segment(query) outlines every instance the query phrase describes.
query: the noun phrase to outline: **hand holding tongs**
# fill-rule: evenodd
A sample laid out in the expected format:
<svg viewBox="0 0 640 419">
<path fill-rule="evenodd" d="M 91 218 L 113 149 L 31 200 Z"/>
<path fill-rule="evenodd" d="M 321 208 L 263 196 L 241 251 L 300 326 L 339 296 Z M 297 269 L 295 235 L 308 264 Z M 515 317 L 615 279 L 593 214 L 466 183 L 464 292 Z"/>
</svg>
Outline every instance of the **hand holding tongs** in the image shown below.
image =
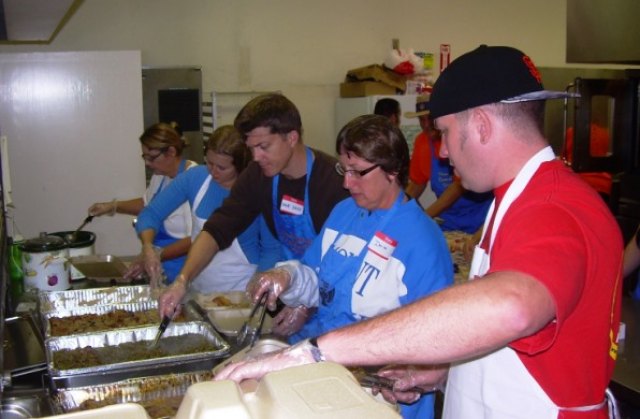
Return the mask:
<svg viewBox="0 0 640 419">
<path fill-rule="evenodd" d="M 383 377 L 379 375 L 370 373 L 354 373 L 354 375 L 358 381 L 361 386 L 374 389 L 375 388 L 380 390 L 385 389 L 391 391 L 395 390 L 394 389 L 395 380 L 389 378 Z M 405 390 L 404 391 L 423 393 L 426 391 L 418 387 L 413 387 L 413 388 Z"/>
<path fill-rule="evenodd" d="M 161 322 L 157 333 L 154 340 L 150 346 L 151 348 L 155 347 L 166 330 L 169 324 L 173 319 L 176 315 L 178 306 L 176 304 L 176 306 L 171 317 L 166 315 L 163 318 Z"/>
<path fill-rule="evenodd" d="M 238 347 L 242 347 L 247 346 L 252 347 L 260 335 L 265 315 L 267 302 L 268 292 L 264 292 L 255 304 L 252 309 L 247 320 L 243 325 L 238 335 L 236 343 Z"/>
</svg>

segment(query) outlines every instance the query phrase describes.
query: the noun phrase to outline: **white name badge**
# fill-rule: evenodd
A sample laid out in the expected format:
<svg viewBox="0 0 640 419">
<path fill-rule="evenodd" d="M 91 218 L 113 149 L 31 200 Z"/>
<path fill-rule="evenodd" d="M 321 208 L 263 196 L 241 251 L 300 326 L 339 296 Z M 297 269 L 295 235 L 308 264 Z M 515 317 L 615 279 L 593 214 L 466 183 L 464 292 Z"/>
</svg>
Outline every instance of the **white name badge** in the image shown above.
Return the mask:
<svg viewBox="0 0 640 419">
<path fill-rule="evenodd" d="M 397 241 L 379 231 L 377 231 L 371 240 L 368 247 L 369 251 L 375 254 L 384 259 L 390 258 L 394 251 L 397 245 Z"/>
<path fill-rule="evenodd" d="M 280 212 L 293 215 L 299 215 L 303 214 L 304 210 L 304 201 L 295 198 L 288 195 L 283 195 L 280 207 Z"/>
</svg>

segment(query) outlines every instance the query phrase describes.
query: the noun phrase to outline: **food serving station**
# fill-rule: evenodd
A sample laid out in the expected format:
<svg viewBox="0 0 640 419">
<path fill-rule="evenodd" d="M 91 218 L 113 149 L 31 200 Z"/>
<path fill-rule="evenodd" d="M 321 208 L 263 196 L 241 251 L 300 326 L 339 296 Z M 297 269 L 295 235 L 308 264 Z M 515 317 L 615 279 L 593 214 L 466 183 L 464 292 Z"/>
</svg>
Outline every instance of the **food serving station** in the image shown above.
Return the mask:
<svg viewBox="0 0 640 419">
<path fill-rule="evenodd" d="M 4 319 L 2 418 L 22 418 L 60 416 L 104 417 L 109 416 L 150 418 L 199 417 L 221 412 L 233 404 L 236 413 L 228 417 L 248 418 L 261 417 L 287 417 L 292 411 L 305 417 L 305 409 L 311 412 L 322 403 L 322 410 L 332 406 L 345 414 L 359 412 L 370 417 L 399 417 L 395 408 L 368 395 L 348 370 L 338 365 L 309 366 L 274 375 L 249 388 L 242 389 L 232 382 L 212 382 L 213 370 L 222 363 L 283 348 L 289 345 L 268 336 L 272 319 L 268 314 L 260 327 L 266 338 L 255 341 L 249 346 L 236 346 L 238 334 L 251 311 L 251 305 L 244 292 L 237 292 L 190 295 L 179 314 L 168 325 L 161 338 L 155 343 L 159 324 L 157 300 L 159 292 L 145 284 L 133 283 L 122 278 L 122 266 L 128 262 L 112 256 L 107 257 L 91 255 L 69 259 L 80 272 L 91 276 L 70 281 L 70 289 L 50 291 L 29 288 L 7 308 L 4 298 L 2 312 L 16 315 Z M 292 396 L 290 388 L 306 384 L 308 392 Z"/>
</svg>

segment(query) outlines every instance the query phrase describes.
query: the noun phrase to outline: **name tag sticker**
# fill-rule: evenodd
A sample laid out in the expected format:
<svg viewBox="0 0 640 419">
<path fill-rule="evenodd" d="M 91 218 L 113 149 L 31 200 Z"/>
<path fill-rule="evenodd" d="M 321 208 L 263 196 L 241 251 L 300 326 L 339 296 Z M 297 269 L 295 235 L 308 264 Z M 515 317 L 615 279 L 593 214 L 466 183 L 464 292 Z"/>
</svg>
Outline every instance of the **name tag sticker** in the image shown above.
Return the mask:
<svg viewBox="0 0 640 419">
<path fill-rule="evenodd" d="M 371 240 L 368 247 L 370 251 L 385 259 L 390 258 L 394 251 L 397 246 L 397 241 L 390 237 L 379 231 L 377 231 Z"/>
<path fill-rule="evenodd" d="M 295 198 L 288 195 L 283 195 L 280 207 L 280 212 L 293 215 L 299 215 L 303 214 L 304 210 L 304 201 Z"/>
</svg>

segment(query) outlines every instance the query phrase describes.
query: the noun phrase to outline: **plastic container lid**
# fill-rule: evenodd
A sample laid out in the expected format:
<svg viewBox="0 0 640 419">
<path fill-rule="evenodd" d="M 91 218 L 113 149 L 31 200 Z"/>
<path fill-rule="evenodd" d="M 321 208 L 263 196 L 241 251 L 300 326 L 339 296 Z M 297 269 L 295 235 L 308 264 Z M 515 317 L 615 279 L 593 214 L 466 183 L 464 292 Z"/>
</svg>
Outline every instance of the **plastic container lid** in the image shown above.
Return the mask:
<svg viewBox="0 0 640 419">
<path fill-rule="evenodd" d="M 66 248 L 67 244 L 65 240 L 59 237 L 53 235 L 49 235 L 45 232 L 41 232 L 39 237 L 27 240 L 23 242 L 19 245 L 20 250 L 33 253 L 46 252 L 46 251 L 59 250 Z"/>
<path fill-rule="evenodd" d="M 359 385 L 351 373 L 343 366 L 328 361 L 285 369 L 267 374 L 258 384 L 255 392 L 244 393 L 236 383 L 228 380 L 196 383 L 189 388 L 176 415 L 176 419 L 202 419 L 209 418 L 254 419 L 262 418 L 279 419 L 298 418 L 296 419 L 337 418 L 400 419 L 400 414 L 389 405 L 378 402 Z"/>
</svg>

